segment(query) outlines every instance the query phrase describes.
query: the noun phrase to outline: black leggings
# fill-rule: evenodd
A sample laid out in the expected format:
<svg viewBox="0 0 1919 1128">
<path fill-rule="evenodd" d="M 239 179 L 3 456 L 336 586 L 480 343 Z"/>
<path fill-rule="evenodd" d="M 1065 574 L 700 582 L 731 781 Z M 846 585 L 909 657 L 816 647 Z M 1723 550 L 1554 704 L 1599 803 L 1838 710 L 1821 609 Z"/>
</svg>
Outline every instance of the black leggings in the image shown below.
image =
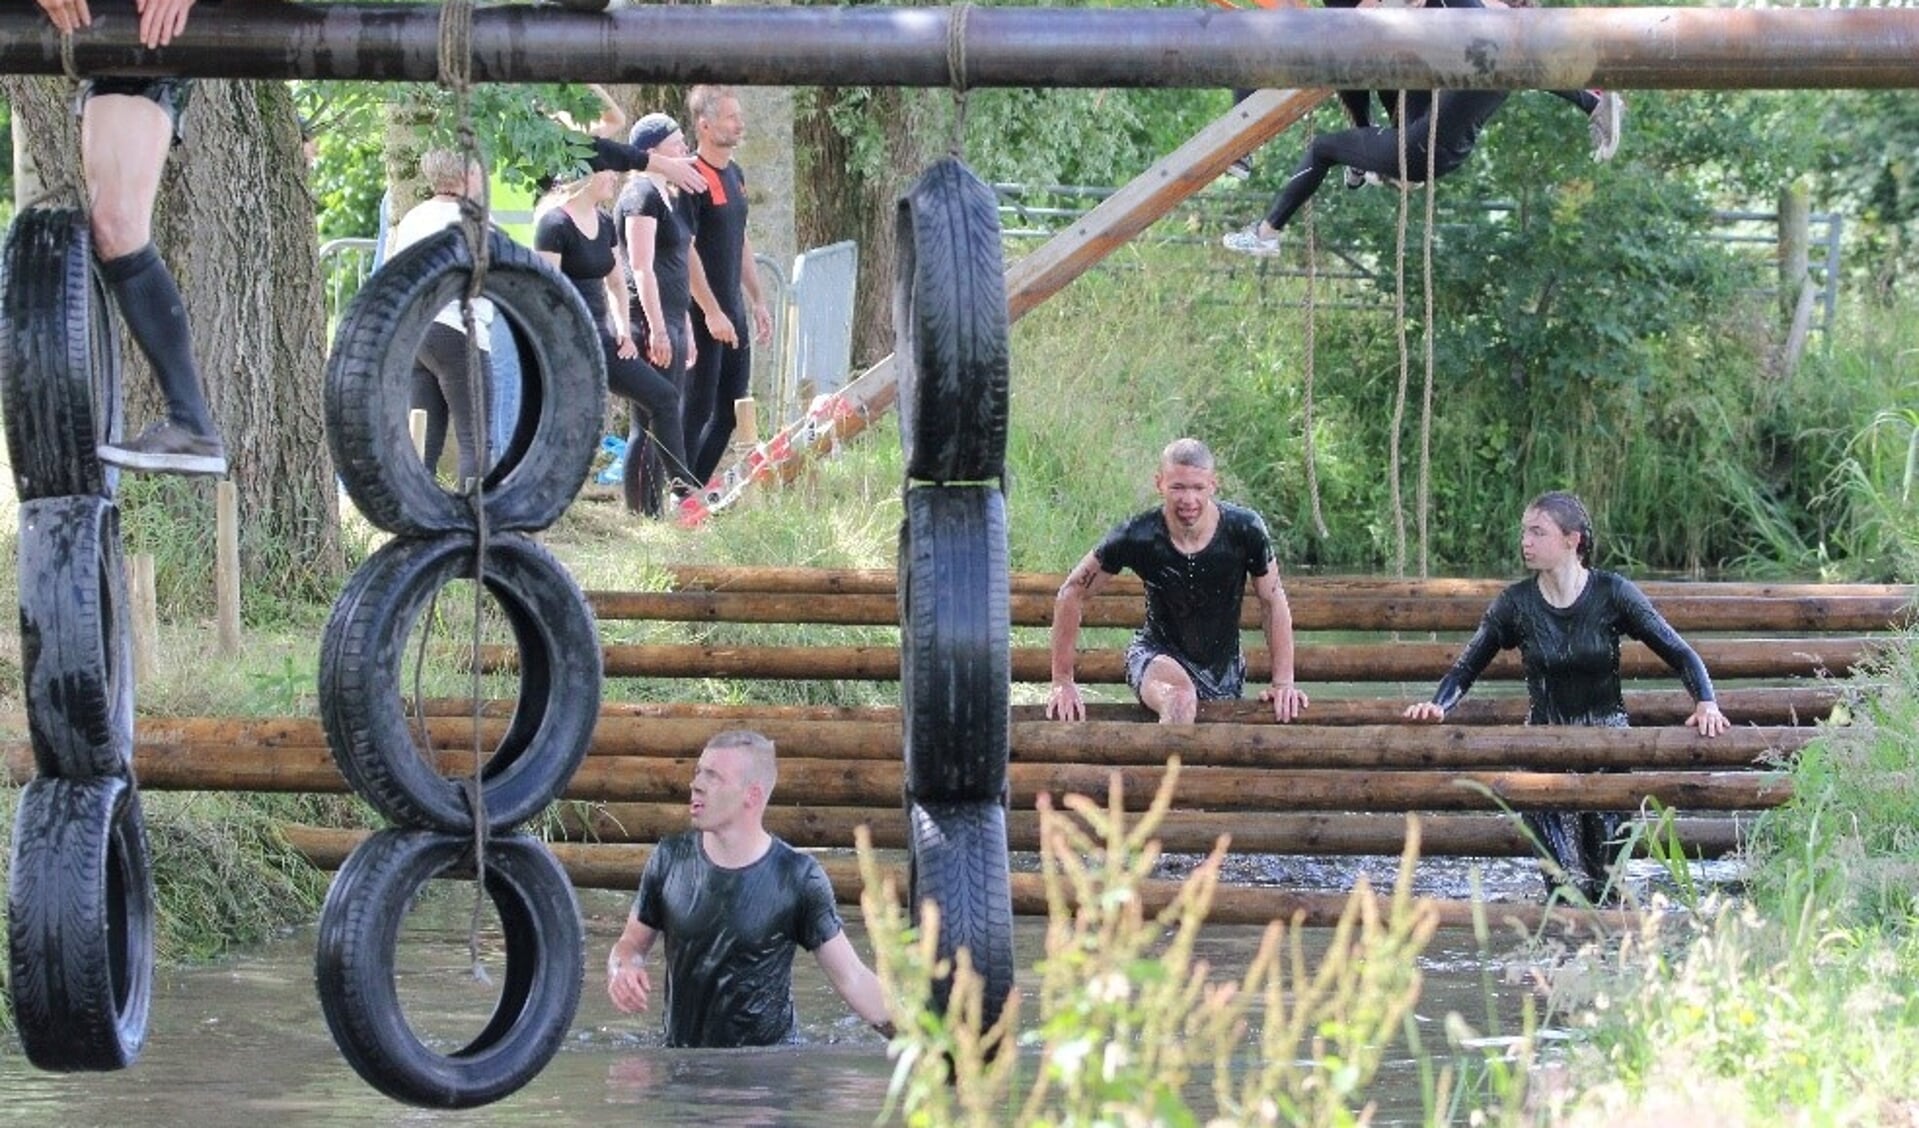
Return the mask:
<svg viewBox="0 0 1919 1128">
<path fill-rule="evenodd" d="M 629 401 L 631 406 L 628 448 L 622 485 L 623 500 L 630 512 L 658 512 L 657 497 L 649 508 L 642 487 L 645 446 L 635 439 L 649 433 L 659 443 L 669 477 L 687 479 L 689 474 L 680 423 L 682 407 L 680 386 L 641 357 L 620 358 L 615 339 L 602 333 L 602 345 L 606 361 L 609 391 Z M 676 344 L 673 357 L 669 362 L 669 371 L 678 369 L 684 351 Z"/>
<path fill-rule="evenodd" d="M 429 328 L 415 357 L 411 407 L 426 412 L 426 429 L 423 453 L 425 464 L 431 472 L 441 459 L 450 417 L 458 445 L 458 477 L 463 480 L 477 476 L 475 455 L 478 449 L 472 415 L 468 372 L 467 339 L 465 333 L 435 321 Z M 491 408 L 490 355 L 485 349 L 479 352 L 479 377 Z"/>
<path fill-rule="evenodd" d="M 695 363 L 689 372 L 685 405 L 686 445 L 698 485 L 710 480 L 724 457 L 735 427 L 735 400 L 746 395 L 750 384 L 751 351 L 749 341 L 754 325 L 747 310 L 739 310 L 732 320 L 742 343 L 736 348 L 720 344 L 707 333 L 702 319 L 695 319 L 694 340 L 697 352 Z"/>
</svg>

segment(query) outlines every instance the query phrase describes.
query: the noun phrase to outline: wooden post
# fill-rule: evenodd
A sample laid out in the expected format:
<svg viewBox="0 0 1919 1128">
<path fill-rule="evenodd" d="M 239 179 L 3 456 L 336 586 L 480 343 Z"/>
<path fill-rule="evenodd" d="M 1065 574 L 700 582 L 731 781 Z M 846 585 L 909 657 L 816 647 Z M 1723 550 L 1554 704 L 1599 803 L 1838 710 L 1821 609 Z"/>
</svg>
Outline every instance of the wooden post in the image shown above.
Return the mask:
<svg viewBox="0 0 1919 1128">
<path fill-rule="evenodd" d="M 735 399 L 734 404 L 735 417 L 734 446 L 743 450 L 750 449 L 758 444 L 759 440 L 757 421 L 756 400 L 749 396 Z"/>
<path fill-rule="evenodd" d="M 157 597 L 155 583 L 155 562 L 152 554 L 137 554 L 128 558 L 132 653 L 136 684 L 149 680 L 157 664 Z"/>
<path fill-rule="evenodd" d="M 427 413 L 422 409 L 411 409 L 408 416 L 409 431 L 415 452 L 417 457 L 424 458 L 425 440 L 427 425 Z"/>
<path fill-rule="evenodd" d="M 1789 326 L 1795 317 L 1804 282 L 1808 275 L 1810 192 L 1808 182 L 1803 178 L 1786 186 L 1780 194 L 1778 244 L 1779 297 L 1782 317 Z"/>
<path fill-rule="evenodd" d="M 217 631 L 219 652 L 225 656 L 236 656 L 241 650 L 241 579 L 238 538 L 237 490 L 231 480 L 221 480 L 216 485 L 216 560 L 215 572 Z"/>
</svg>

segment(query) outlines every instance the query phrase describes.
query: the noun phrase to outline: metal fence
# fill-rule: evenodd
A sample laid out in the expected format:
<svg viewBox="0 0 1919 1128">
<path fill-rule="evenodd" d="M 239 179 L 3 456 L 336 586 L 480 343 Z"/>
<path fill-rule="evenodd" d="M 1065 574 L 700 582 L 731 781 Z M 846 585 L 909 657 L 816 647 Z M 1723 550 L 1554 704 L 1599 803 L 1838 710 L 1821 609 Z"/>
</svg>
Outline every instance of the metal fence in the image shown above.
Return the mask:
<svg viewBox="0 0 1919 1128">
<path fill-rule="evenodd" d="M 1119 189 L 1100 186 L 1021 185 L 994 184 L 999 199 L 1003 233 L 1010 254 L 1020 253 L 1066 229 Z M 1207 191 L 1190 198 L 1135 239 L 1163 246 L 1217 247 L 1218 234 L 1264 210 L 1270 202 L 1268 194 L 1246 190 Z M 1392 270 L 1378 266 L 1371 252 L 1355 242 L 1327 237 L 1322 226 L 1317 248 L 1316 279 L 1328 288 L 1317 300 L 1324 307 L 1389 308 L 1395 283 Z M 1820 291 L 1814 329 L 1829 329 L 1835 316 L 1844 218 L 1834 213 L 1813 212 L 1810 217 L 1810 272 Z M 1251 258 L 1222 254 L 1197 255 L 1183 269 L 1214 277 L 1252 277 L 1264 287 L 1269 280 L 1304 277 L 1307 269 L 1293 258 Z M 1779 241 L 1779 213 L 1760 211 L 1722 211 L 1711 214 L 1715 227 L 1705 237 L 1730 244 L 1762 247 L 1776 259 Z M 1505 201 L 1487 201 L 1469 205 L 1487 212 L 1511 211 L 1515 205 Z M 1127 270 L 1122 260 L 1110 259 L 1098 269 Z M 1298 299 L 1274 299 L 1285 305 Z"/>
</svg>

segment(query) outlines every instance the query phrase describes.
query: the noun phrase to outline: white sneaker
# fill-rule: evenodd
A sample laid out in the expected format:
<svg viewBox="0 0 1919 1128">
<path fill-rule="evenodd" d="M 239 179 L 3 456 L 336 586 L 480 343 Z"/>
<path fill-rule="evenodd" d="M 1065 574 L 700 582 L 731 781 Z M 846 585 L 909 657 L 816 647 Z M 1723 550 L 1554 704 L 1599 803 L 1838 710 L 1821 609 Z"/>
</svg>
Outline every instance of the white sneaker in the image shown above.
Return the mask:
<svg viewBox="0 0 1919 1128">
<path fill-rule="evenodd" d="M 1589 116 L 1589 130 L 1591 139 L 1593 160 L 1601 162 L 1609 161 L 1615 154 L 1619 145 L 1625 110 L 1622 96 L 1613 92 L 1600 92 L 1599 102 Z"/>
<path fill-rule="evenodd" d="M 1247 228 L 1227 233 L 1221 243 L 1228 251 L 1260 257 L 1267 257 L 1277 255 L 1280 249 L 1280 241 L 1277 234 L 1269 238 L 1261 238 L 1258 234 L 1258 223 Z"/>
</svg>

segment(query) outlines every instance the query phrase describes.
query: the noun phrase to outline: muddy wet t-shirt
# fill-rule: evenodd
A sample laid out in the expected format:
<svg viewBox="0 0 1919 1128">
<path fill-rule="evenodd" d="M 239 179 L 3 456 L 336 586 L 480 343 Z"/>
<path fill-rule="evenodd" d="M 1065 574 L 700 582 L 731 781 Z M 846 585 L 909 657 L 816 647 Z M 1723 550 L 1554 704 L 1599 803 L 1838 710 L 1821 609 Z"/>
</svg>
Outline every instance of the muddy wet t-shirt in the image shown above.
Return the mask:
<svg viewBox="0 0 1919 1128">
<path fill-rule="evenodd" d="M 713 864 L 703 851 L 700 832 L 690 831 L 664 839 L 653 853 L 641 877 L 634 911 L 637 920 L 663 935 L 666 947 L 666 1043 L 676 1047 L 729 1047 L 773 1045 L 797 1039 L 791 972 L 796 946 L 813 952 L 843 930 L 832 887 L 818 862 L 775 837 L 767 853 L 749 866 L 733 870 Z"/>
<path fill-rule="evenodd" d="M 1273 566 L 1274 554 L 1268 530 L 1257 512 L 1228 503 L 1218 503 L 1219 523 L 1211 542 L 1190 556 L 1175 546 L 1161 508 L 1147 511 L 1115 527 L 1094 550 L 1102 570 L 1112 575 L 1129 568 L 1142 579 L 1146 590 L 1146 617 L 1135 641 L 1175 656 L 1220 682 L 1229 677 L 1240 655 L 1239 615 L 1248 576 L 1261 577 Z"/>
<path fill-rule="evenodd" d="M 1592 570 L 1585 588 L 1568 608 L 1556 608 L 1546 601 L 1534 577 L 1509 586 L 1496 598 L 1474 634 L 1435 692 L 1434 701 L 1448 710 L 1462 698 L 1500 649 L 1519 649 L 1529 696 L 1528 723 L 1615 726 L 1627 724 L 1620 679 L 1620 638 L 1625 635 L 1645 644 L 1676 672 L 1695 701 L 1713 700 L 1714 692 L 1708 672 L 1695 651 L 1669 625 L 1635 584 L 1614 572 Z"/>
</svg>

